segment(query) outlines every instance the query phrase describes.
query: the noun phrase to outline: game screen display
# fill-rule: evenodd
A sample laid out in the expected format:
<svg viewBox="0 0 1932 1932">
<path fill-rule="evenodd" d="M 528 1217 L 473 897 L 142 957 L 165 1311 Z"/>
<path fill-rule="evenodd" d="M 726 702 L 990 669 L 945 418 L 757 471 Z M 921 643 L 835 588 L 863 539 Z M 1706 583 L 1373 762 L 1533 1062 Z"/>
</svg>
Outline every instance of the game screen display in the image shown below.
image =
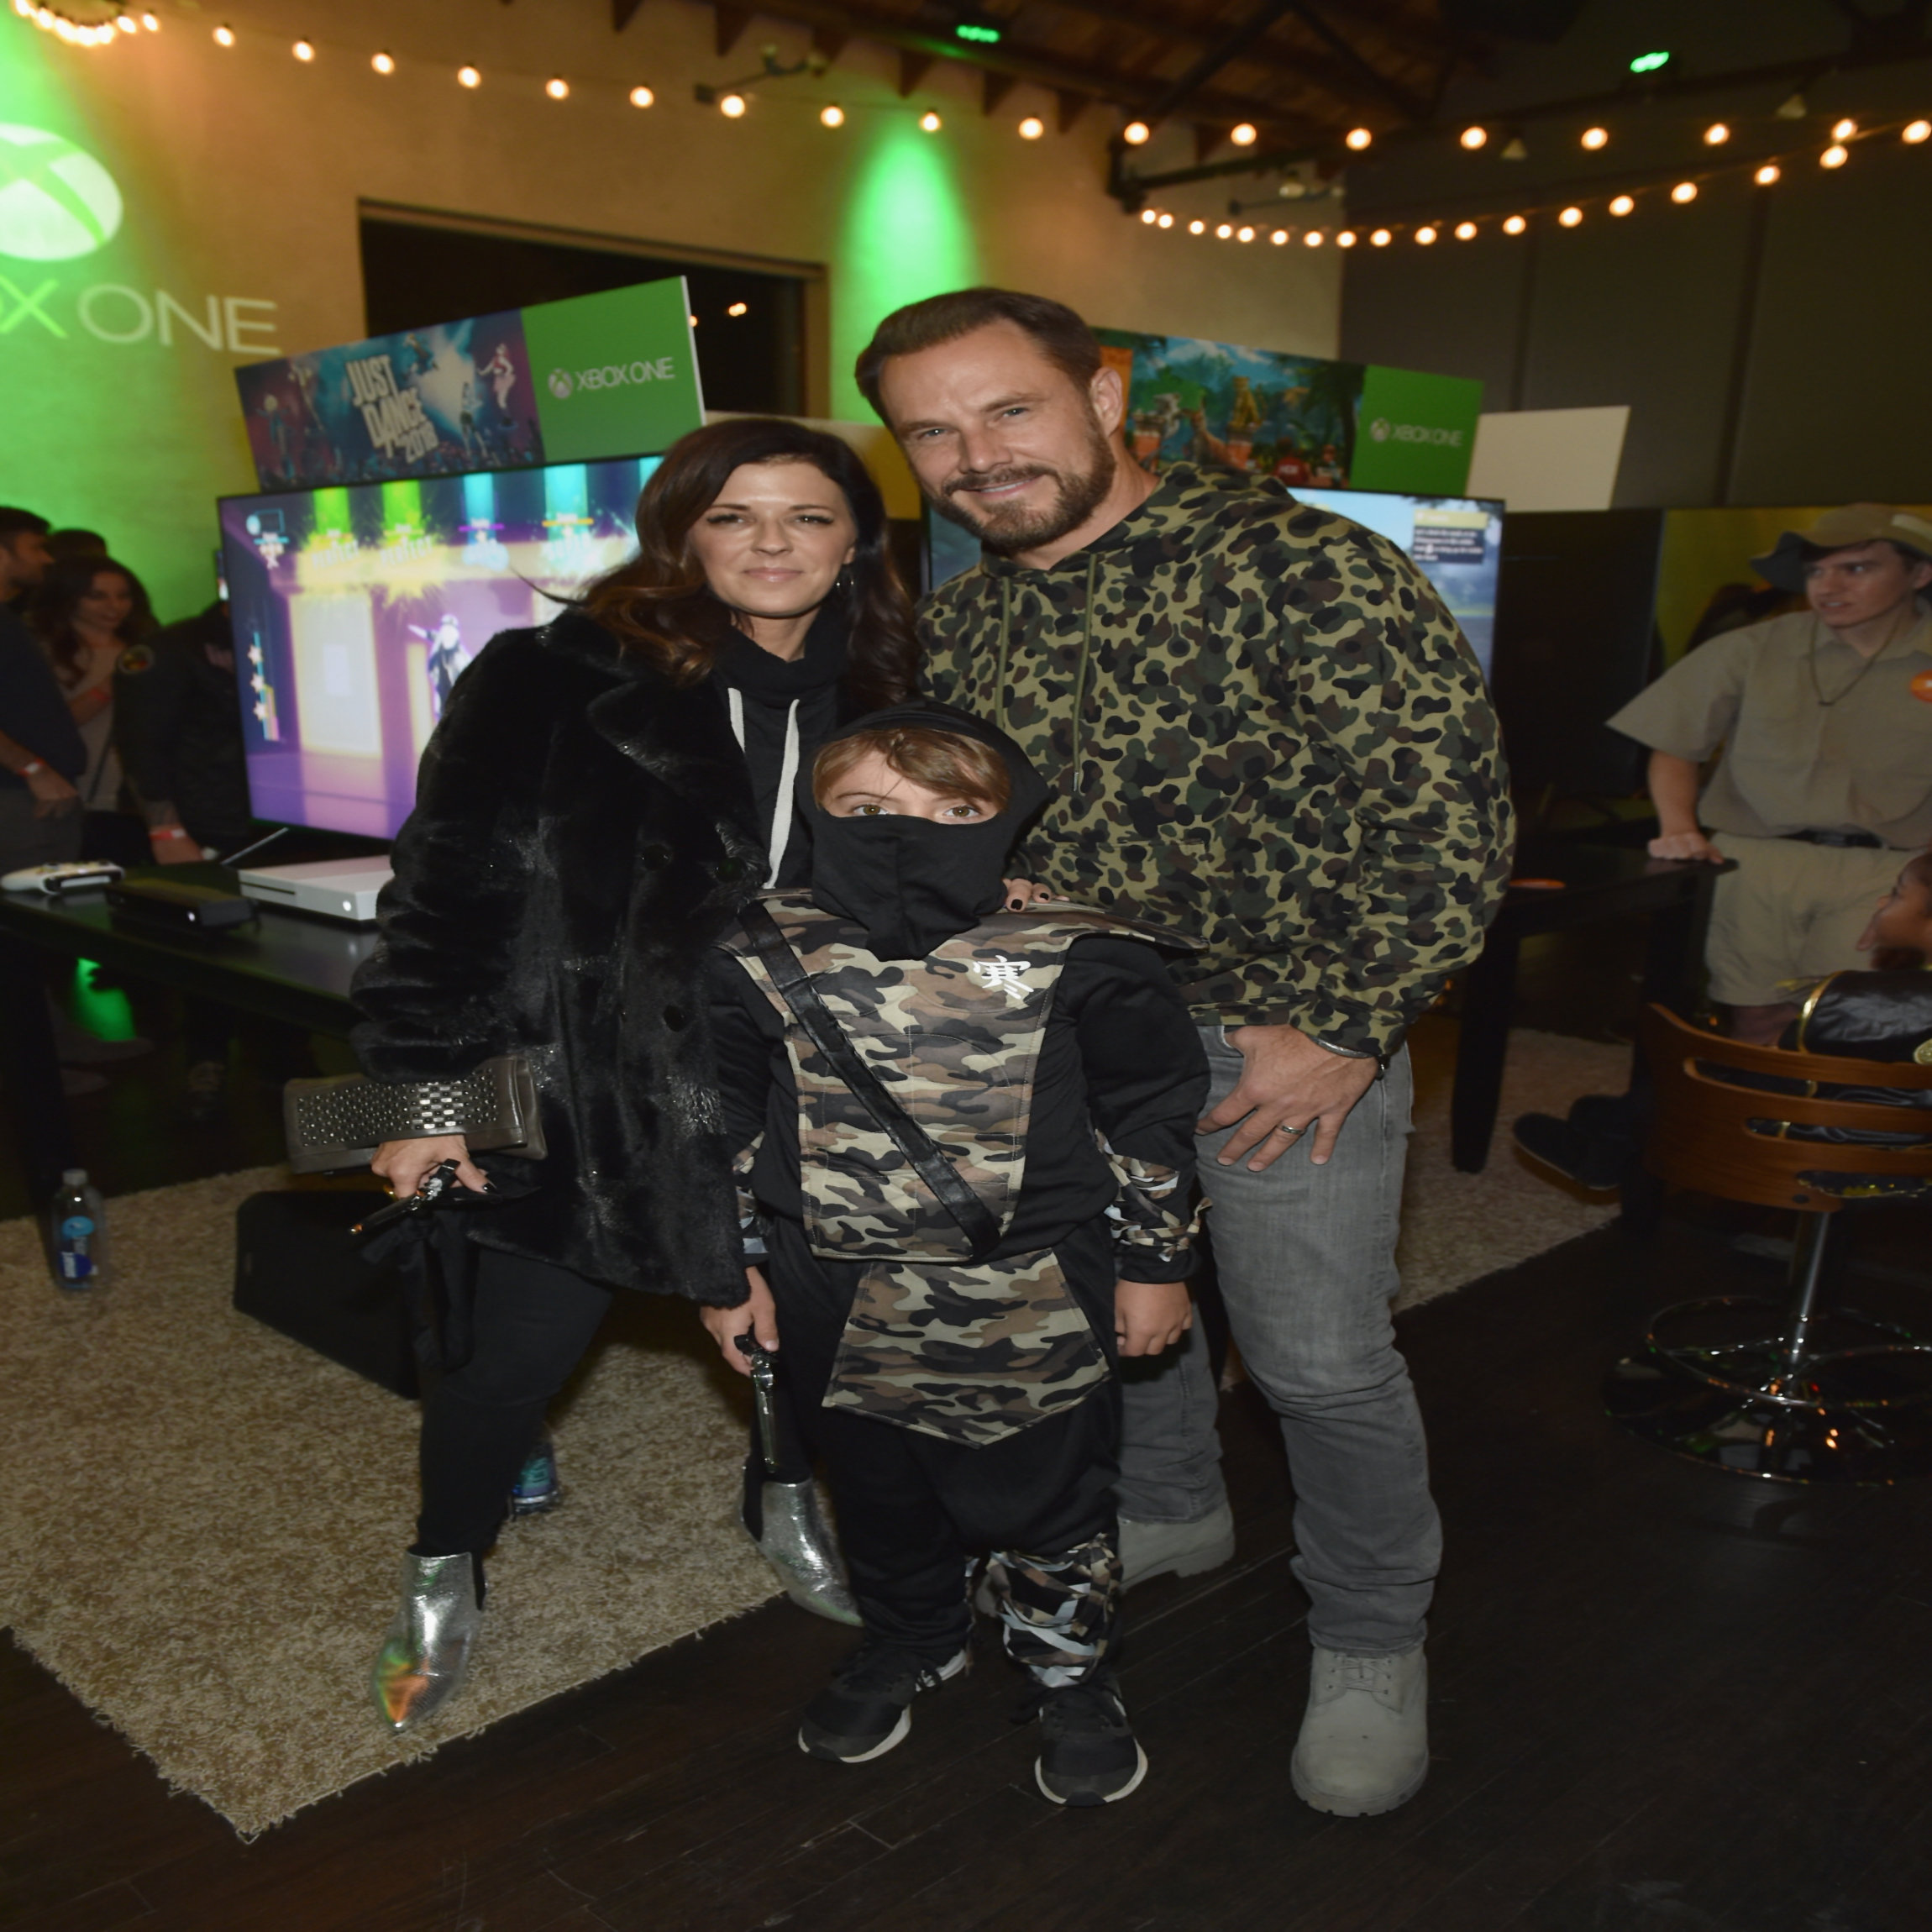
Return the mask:
<svg viewBox="0 0 1932 1932">
<path fill-rule="evenodd" d="M 543 623 L 590 580 L 633 554 L 635 504 L 659 459 L 649 457 L 226 498 L 219 505 L 252 807 L 260 818 L 378 837 L 392 837 L 413 806 L 417 764 L 451 689 L 480 648 L 498 631 Z"/>
<path fill-rule="evenodd" d="M 1351 518 L 1388 538 L 1410 556 L 1429 580 L 1467 636 L 1487 678 L 1490 675 L 1504 507 L 1500 501 L 1404 496 L 1382 492 L 1297 487 L 1290 492 L 1295 499 Z M 927 588 L 935 588 L 979 561 L 978 538 L 927 508 L 926 513 L 927 543 Z"/>
</svg>

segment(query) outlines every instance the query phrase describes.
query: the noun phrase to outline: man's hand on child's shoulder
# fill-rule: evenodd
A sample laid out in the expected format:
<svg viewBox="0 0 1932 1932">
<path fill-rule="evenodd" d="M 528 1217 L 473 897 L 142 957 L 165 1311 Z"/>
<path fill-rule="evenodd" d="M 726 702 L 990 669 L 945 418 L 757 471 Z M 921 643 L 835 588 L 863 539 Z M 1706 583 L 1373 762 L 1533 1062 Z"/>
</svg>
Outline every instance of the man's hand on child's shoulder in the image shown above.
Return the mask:
<svg viewBox="0 0 1932 1932">
<path fill-rule="evenodd" d="M 1152 1284 L 1123 1279 L 1116 1282 L 1115 1317 L 1117 1349 L 1122 1357 L 1155 1355 L 1178 1343 L 1193 1324 L 1193 1305 L 1186 1281 Z"/>
</svg>

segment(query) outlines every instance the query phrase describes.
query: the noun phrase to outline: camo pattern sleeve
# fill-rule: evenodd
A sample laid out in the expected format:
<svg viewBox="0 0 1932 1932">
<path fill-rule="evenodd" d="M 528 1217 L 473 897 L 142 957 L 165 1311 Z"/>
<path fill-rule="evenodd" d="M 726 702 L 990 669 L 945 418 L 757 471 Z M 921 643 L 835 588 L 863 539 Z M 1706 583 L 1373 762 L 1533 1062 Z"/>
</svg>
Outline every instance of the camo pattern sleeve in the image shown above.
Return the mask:
<svg viewBox="0 0 1932 1932">
<path fill-rule="evenodd" d="M 1085 549 L 1042 570 L 992 555 L 935 592 L 921 613 L 931 693 L 999 722 L 1057 784 L 1024 868 L 1053 892 L 1145 915 L 1205 939 L 1205 951 L 1171 968 L 1197 1021 L 1231 1025 L 1289 1023 L 1341 1046 L 1383 1053 L 1475 953 L 1508 880 L 1513 824 L 1496 722 L 1473 653 L 1425 578 L 1392 543 L 1347 519 L 1223 474 L 1177 465 L 1140 508 Z"/>
<path fill-rule="evenodd" d="M 1189 1215 L 1187 1179 L 1180 1171 L 1119 1154 L 1097 1130 L 1095 1141 L 1119 1183 L 1120 1193 L 1105 1213 L 1115 1249 L 1116 1271 L 1121 1279 L 1159 1283 L 1184 1279 L 1194 1272 L 1196 1243 L 1207 1201 L 1203 1198 Z"/>
</svg>

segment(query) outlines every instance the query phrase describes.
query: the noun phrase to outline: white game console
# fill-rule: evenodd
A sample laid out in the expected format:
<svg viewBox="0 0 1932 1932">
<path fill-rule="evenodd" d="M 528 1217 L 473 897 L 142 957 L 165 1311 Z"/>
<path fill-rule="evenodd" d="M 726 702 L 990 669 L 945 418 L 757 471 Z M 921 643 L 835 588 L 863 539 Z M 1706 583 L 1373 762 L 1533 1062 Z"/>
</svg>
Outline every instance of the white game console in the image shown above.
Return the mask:
<svg viewBox="0 0 1932 1932">
<path fill-rule="evenodd" d="M 118 883 L 123 875 L 122 867 L 111 862 L 72 861 L 45 864 L 8 873 L 0 880 L 0 889 L 11 892 L 31 891 L 57 898 L 66 894 Z"/>
<path fill-rule="evenodd" d="M 375 921 L 377 895 L 393 874 L 387 858 L 372 858 L 321 861 L 239 870 L 237 876 L 239 893 L 261 904 L 281 906 L 340 921 L 366 925 Z"/>
</svg>

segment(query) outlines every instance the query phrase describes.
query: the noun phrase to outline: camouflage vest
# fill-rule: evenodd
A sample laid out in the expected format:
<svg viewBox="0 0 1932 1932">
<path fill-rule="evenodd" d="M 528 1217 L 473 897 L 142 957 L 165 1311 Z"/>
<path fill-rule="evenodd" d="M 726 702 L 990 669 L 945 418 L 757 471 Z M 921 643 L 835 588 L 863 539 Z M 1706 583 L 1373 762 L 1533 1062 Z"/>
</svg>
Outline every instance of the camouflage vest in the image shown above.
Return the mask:
<svg viewBox="0 0 1932 1932">
<path fill-rule="evenodd" d="M 1051 1250 L 972 1264 L 966 1236 L 806 1036 L 740 934 L 725 942 L 780 1011 L 797 1091 L 805 1231 L 813 1252 L 829 1260 L 865 1263 L 824 1402 L 969 1444 L 999 1440 L 1077 1403 L 1107 1378 L 1105 1358 Z M 1131 921 L 1078 906 L 995 916 L 918 961 L 881 961 L 864 947 L 863 929 L 797 899 L 772 898 L 766 904 L 858 1055 L 945 1155 L 1005 1229 L 1024 1181 L 1034 1074 L 1067 949 L 1095 932 L 1148 937 Z"/>
</svg>

